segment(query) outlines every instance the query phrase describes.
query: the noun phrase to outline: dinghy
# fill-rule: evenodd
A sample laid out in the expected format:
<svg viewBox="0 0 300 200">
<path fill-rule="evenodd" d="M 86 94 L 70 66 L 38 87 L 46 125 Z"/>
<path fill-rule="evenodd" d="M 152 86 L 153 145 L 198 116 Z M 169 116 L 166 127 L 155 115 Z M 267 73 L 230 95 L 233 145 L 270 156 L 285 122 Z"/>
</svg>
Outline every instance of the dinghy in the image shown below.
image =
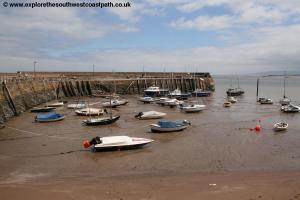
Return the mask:
<svg viewBox="0 0 300 200">
<path fill-rule="evenodd" d="M 126 136 L 112 136 L 108 137 L 96 137 L 89 141 L 90 140 L 84 140 L 83 144 L 85 148 L 88 148 L 93 145 L 94 150 L 121 150 L 132 149 L 136 148 L 141 147 L 154 141 L 154 140 L 143 138 L 132 137 Z"/>
<path fill-rule="evenodd" d="M 83 109 L 75 110 L 75 113 L 80 116 L 98 116 L 103 114 L 104 113 L 103 109 L 93 108 L 85 108 Z"/>
<path fill-rule="evenodd" d="M 135 118 L 142 119 L 158 119 L 163 117 L 167 114 L 166 113 L 154 111 L 148 111 L 146 112 L 139 112 L 136 116 L 135 114 Z"/>
<path fill-rule="evenodd" d="M 140 97 L 139 100 L 140 101 L 146 104 L 147 103 L 155 102 L 153 101 L 155 100 L 151 97 L 145 96 L 147 97 Z"/>
<path fill-rule="evenodd" d="M 49 107 L 59 107 L 64 106 L 64 102 L 54 102 L 56 103 L 48 104 Z"/>
<path fill-rule="evenodd" d="M 54 112 L 50 112 L 46 114 L 39 114 L 35 116 L 35 121 L 38 122 L 52 122 L 59 121 L 64 119 L 64 115 Z"/>
<path fill-rule="evenodd" d="M 273 104 L 273 103 L 272 99 L 266 98 L 260 98 L 259 103 L 262 104 Z"/>
<path fill-rule="evenodd" d="M 83 121 L 82 123 L 85 125 L 89 126 L 102 125 L 106 125 L 111 124 L 117 121 L 118 119 L 119 121 L 120 116 L 111 116 L 113 117 L 108 117 L 94 118 L 88 119 Z"/>
<path fill-rule="evenodd" d="M 282 122 L 274 124 L 274 131 L 283 131 L 287 130 L 288 126 L 288 124 L 284 122 Z"/>
<path fill-rule="evenodd" d="M 68 104 L 67 108 L 72 109 L 81 109 L 86 108 L 86 104 L 84 103 L 74 103 L 72 104 Z"/>
<path fill-rule="evenodd" d="M 229 96 L 228 99 L 228 101 L 232 103 L 236 103 L 237 101 L 237 99 L 232 96 Z"/>
<path fill-rule="evenodd" d="M 47 106 L 43 107 L 35 107 L 30 110 L 32 112 L 49 112 L 55 109 L 55 107 L 50 107 Z"/>
<path fill-rule="evenodd" d="M 187 105 L 182 105 L 181 103 L 180 108 L 181 110 L 187 113 L 191 113 L 203 111 L 205 108 L 206 110 L 206 105 L 195 104 Z"/>
<path fill-rule="evenodd" d="M 189 121 L 185 120 L 181 121 L 181 122 L 166 120 L 161 120 L 156 124 L 150 124 L 151 131 L 154 132 L 170 132 L 181 131 L 187 128 L 187 127 L 192 124 Z"/>
<path fill-rule="evenodd" d="M 225 106 L 223 107 L 231 107 L 232 103 L 228 101 L 227 101 L 226 102 L 225 101 L 223 105 Z"/>
<path fill-rule="evenodd" d="M 119 101 L 117 100 L 113 100 L 106 102 L 102 103 L 102 106 L 105 107 L 111 107 L 116 108 L 116 107 L 121 105 Z"/>
</svg>

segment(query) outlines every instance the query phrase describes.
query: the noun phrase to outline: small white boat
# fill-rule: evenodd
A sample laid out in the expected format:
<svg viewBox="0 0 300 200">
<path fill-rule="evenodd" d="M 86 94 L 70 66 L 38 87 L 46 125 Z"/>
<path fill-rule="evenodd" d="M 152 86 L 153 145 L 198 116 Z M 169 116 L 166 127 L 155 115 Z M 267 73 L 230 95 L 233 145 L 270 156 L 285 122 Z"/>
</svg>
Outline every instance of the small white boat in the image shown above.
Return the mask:
<svg viewBox="0 0 300 200">
<path fill-rule="evenodd" d="M 170 98 L 162 97 L 160 98 L 155 100 L 157 104 L 162 105 L 166 104 L 165 103 L 165 101 L 166 101 Z"/>
<path fill-rule="evenodd" d="M 295 113 L 300 111 L 300 106 L 296 106 L 292 104 L 287 105 L 283 106 L 282 105 L 281 110 L 282 112 L 291 113 Z"/>
<path fill-rule="evenodd" d="M 46 106 L 53 107 L 59 107 L 64 106 L 64 102 L 56 102 L 54 103 L 49 104 Z"/>
<path fill-rule="evenodd" d="M 185 112 L 187 113 L 191 113 L 203 111 L 205 108 L 206 110 L 206 105 L 194 104 L 190 104 L 192 105 L 180 105 L 180 109 Z"/>
<path fill-rule="evenodd" d="M 227 101 L 226 102 L 225 101 L 223 105 L 225 106 L 223 107 L 231 107 L 232 103 L 228 101 Z"/>
<path fill-rule="evenodd" d="M 187 128 L 187 127 L 192 124 L 189 121 L 185 120 L 184 120 L 180 122 L 173 121 L 167 120 L 161 120 L 156 124 L 150 124 L 151 131 L 154 132 L 170 132 L 181 131 Z"/>
<path fill-rule="evenodd" d="M 148 111 L 146 112 L 139 112 L 136 116 L 135 114 L 135 118 L 142 119 L 158 119 L 163 117 L 167 114 L 166 113 L 154 111 Z"/>
<path fill-rule="evenodd" d="M 273 104 L 273 103 L 272 99 L 266 98 L 260 98 L 260 101 L 259 99 L 260 104 Z"/>
<path fill-rule="evenodd" d="M 121 100 L 118 99 L 116 100 L 118 104 L 119 103 L 121 105 L 125 105 L 129 102 L 125 99 L 119 99 Z"/>
<path fill-rule="evenodd" d="M 84 103 L 75 103 L 71 104 L 68 104 L 67 107 L 69 109 L 81 109 L 86 108 L 86 104 Z"/>
<path fill-rule="evenodd" d="M 113 101 L 112 99 L 110 103 L 110 101 L 102 103 L 102 106 L 105 107 L 113 107 L 114 108 L 121 105 L 120 103 L 121 102 L 115 99 Z"/>
<path fill-rule="evenodd" d="M 231 96 L 229 96 L 228 99 L 228 101 L 232 103 L 236 103 L 237 101 L 237 99 L 235 97 Z"/>
<path fill-rule="evenodd" d="M 104 112 L 104 110 L 103 109 L 93 108 L 85 108 L 83 109 L 75 110 L 75 112 L 77 115 L 84 116 L 98 116 L 103 114 Z"/>
<path fill-rule="evenodd" d="M 88 148 L 93 145 L 94 149 L 97 150 L 121 150 L 137 148 L 145 145 L 150 143 L 154 141 L 154 140 L 143 138 L 132 137 L 126 136 L 111 136 L 109 137 L 96 137 L 89 141 L 90 140 L 85 140 L 83 143 L 84 147 L 87 148 Z"/>
<path fill-rule="evenodd" d="M 144 103 L 149 103 L 154 102 L 154 99 L 151 97 L 145 96 L 147 97 L 140 97 L 139 100 L 140 101 Z"/>
<path fill-rule="evenodd" d="M 283 97 L 285 98 L 281 99 L 279 103 L 283 106 L 288 105 L 291 103 L 291 99 L 290 99 L 286 97 Z"/>
<path fill-rule="evenodd" d="M 178 104 L 178 100 L 175 98 L 171 98 L 173 99 L 168 99 L 164 101 L 163 105 L 166 106 L 176 106 Z"/>
<path fill-rule="evenodd" d="M 274 124 L 274 131 L 283 131 L 287 130 L 288 126 L 288 124 L 284 122 L 282 122 Z"/>
</svg>

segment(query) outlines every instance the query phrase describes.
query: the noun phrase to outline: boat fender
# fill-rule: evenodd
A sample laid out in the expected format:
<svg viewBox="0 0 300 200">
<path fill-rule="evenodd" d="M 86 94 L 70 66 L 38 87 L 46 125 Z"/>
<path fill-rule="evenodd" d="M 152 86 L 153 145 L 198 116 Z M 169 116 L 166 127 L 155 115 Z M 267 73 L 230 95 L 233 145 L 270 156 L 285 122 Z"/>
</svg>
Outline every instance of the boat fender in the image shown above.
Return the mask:
<svg viewBox="0 0 300 200">
<path fill-rule="evenodd" d="M 254 131 L 260 132 L 262 127 L 260 126 L 262 125 L 256 125 L 254 129 L 256 130 Z"/>
</svg>

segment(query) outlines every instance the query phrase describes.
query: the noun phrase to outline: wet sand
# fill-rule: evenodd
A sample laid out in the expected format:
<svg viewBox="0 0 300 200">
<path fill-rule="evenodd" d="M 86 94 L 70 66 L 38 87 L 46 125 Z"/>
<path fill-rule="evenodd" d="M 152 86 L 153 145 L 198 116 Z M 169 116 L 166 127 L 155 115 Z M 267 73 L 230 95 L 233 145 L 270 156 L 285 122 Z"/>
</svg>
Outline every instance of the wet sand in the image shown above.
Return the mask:
<svg viewBox="0 0 300 200">
<path fill-rule="evenodd" d="M 201 113 L 188 114 L 182 113 L 176 108 L 163 107 L 153 104 L 145 105 L 137 101 L 137 96 L 125 96 L 129 101 L 128 105 L 114 109 L 114 114 L 121 114 L 121 119 L 112 125 L 93 127 L 87 127 L 80 124 L 84 117 L 75 116 L 74 111 L 59 107 L 57 111 L 66 115 L 66 120 L 54 123 L 37 123 L 33 122 L 34 113 L 26 112 L 6 123 L 6 128 L 0 130 L 0 194 L 8 199 L 38 199 L 47 195 L 49 199 L 198 199 L 266 199 L 295 199 L 300 198 L 300 176 L 300 150 L 299 146 L 300 140 L 300 114 L 287 115 L 279 112 L 279 104 L 269 105 L 259 105 L 243 97 L 229 109 L 222 106 L 224 99 L 215 94 L 211 97 L 201 99 L 209 108 Z M 89 139 L 95 136 L 110 136 L 112 135 L 124 135 L 150 138 L 156 140 L 152 144 L 136 150 L 95 153 L 82 147 L 82 139 Z M 192 126 L 182 132 L 159 134 L 150 133 L 148 125 L 158 120 L 138 120 L 133 117 L 137 112 L 150 110 L 167 112 L 167 119 L 186 119 L 192 121 Z M 274 123 L 283 120 L 288 120 L 290 129 L 284 133 L 274 133 L 272 127 Z M 260 132 L 249 131 L 259 122 L 264 129 Z M 87 98 L 90 103 L 104 100 L 100 98 Z"/>
</svg>

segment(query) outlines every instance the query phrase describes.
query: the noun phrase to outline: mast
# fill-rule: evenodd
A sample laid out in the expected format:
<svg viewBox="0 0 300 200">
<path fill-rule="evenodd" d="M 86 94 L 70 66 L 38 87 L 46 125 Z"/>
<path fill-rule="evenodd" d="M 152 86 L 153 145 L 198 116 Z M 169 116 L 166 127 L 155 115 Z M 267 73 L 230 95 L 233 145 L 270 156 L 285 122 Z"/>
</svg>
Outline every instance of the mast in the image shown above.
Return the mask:
<svg viewBox="0 0 300 200">
<path fill-rule="evenodd" d="M 257 86 L 256 99 L 258 102 L 258 98 L 259 88 L 259 78 L 257 78 Z"/>
<path fill-rule="evenodd" d="M 284 72 L 284 93 L 283 98 L 286 98 L 285 93 L 285 87 L 286 81 L 285 83 L 286 79 L 285 81 L 286 77 L 286 72 Z"/>
</svg>

